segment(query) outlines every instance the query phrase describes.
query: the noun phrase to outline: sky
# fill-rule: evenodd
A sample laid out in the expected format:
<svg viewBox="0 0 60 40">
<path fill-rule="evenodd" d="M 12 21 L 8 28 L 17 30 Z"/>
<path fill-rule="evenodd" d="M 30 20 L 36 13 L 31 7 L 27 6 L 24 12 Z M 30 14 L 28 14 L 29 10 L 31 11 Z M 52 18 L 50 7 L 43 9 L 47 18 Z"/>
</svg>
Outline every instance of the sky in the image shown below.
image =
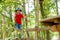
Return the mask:
<svg viewBox="0 0 60 40">
<path fill-rule="evenodd" d="M 31 12 L 33 8 L 34 10 L 33 0 L 29 0 L 29 3 L 27 0 L 26 3 L 27 1 L 26 6 L 26 13 L 30 12 L 30 10 Z M 28 9 L 28 7 L 29 8 L 29 12 Z M 29 4 L 29 7 L 28 6 Z"/>
<path fill-rule="evenodd" d="M 58 1 L 58 10 L 60 13 L 60 1 Z"/>
<path fill-rule="evenodd" d="M 31 9 L 34 9 L 33 0 L 29 0 L 29 12 L 33 10 Z M 60 13 L 60 1 L 58 1 L 58 10 Z M 26 9 L 27 14 L 28 12 L 28 2 L 27 0 Z M 52 9 L 52 11 L 53 11 L 53 10 Z"/>
</svg>

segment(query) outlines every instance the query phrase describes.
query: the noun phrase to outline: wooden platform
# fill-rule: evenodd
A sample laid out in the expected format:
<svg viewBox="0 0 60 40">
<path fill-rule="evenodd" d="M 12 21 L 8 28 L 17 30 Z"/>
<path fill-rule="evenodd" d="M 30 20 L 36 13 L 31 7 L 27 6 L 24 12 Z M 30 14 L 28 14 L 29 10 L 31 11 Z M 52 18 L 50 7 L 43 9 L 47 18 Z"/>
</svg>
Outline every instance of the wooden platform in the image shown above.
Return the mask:
<svg viewBox="0 0 60 40">
<path fill-rule="evenodd" d="M 60 31 L 60 15 L 58 16 L 53 16 L 49 18 L 47 18 L 40 20 L 40 23 L 43 23 L 41 24 L 47 27 L 49 26 L 51 28 L 49 29 L 55 32 L 56 32 Z"/>
<path fill-rule="evenodd" d="M 47 18 L 40 20 L 40 22 L 49 22 L 60 23 L 60 15 L 58 16 L 54 16 Z"/>
</svg>

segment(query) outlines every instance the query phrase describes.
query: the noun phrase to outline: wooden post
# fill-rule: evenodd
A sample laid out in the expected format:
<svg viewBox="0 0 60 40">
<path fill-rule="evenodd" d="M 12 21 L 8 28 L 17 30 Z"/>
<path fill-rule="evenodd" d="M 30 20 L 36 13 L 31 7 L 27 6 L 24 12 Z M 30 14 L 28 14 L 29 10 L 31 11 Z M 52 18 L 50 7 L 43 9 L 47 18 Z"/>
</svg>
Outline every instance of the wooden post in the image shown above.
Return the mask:
<svg viewBox="0 0 60 40">
<path fill-rule="evenodd" d="M 42 5 L 44 0 L 39 0 L 40 2 L 39 1 L 40 5 L 40 8 L 42 16 L 42 18 L 45 18 L 44 15 L 45 17 L 43 9 L 43 5 Z M 46 31 L 46 39 L 49 40 L 49 31 Z"/>
</svg>

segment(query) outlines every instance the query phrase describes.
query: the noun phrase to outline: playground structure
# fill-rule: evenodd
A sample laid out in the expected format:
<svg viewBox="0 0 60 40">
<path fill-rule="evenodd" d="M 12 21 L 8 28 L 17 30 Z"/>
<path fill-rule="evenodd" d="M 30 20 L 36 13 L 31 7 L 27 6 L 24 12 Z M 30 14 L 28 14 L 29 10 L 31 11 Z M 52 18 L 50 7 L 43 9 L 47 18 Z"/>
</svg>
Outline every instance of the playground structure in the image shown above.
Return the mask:
<svg viewBox="0 0 60 40">
<path fill-rule="evenodd" d="M 42 30 L 50 30 L 54 32 L 60 32 L 60 16 L 54 16 L 54 17 L 43 19 L 39 22 L 43 24 L 41 25 L 47 26 L 44 28 L 38 28 L 36 25 L 36 28 L 28 29 L 27 28 L 26 32 L 32 32 L 33 31 L 38 32 Z M 32 40 L 34 39 L 25 38 L 23 39 L 20 40 Z M 5 35 L 3 32 L 3 40 L 5 39 L 4 35 Z M 36 34 L 36 39 L 34 40 L 38 39 Z M 17 40 L 16 38 L 15 40 Z M 4 31 L 4 30 L 3 29 L 3 31 Z"/>
<path fill-rule="evenodd" d="M 38 12 L 38 8 L 37 7 L 37 11 L 35 15 L 36 15 L 36 24 L 35 28 L 28 29 L 30 28 L 27 27 L 27 23 L 26 24 L 26 30 L 25 30 L 27 34 L 28 37 L 26 38 L 20 39 L 23 40 L 38 40 L 38 32 L 40 32 L 42 30 L 50 30 L 54 32 L 60 32 L 60 14 L 59 16 L 55 16 L 48 18 L 40 20 L 38 20 L 38 14 L 39 16 Z M 34 31 L 35 31 L 35 39 L 29 38 L 29 34 L 28 33 L 33 31 Z M 40 23 L 44 26 L 47 26 L 44 28 L 40 28 L 38 27 L 38 23 Z M 3 33 L 3 40 L 5 40 L 5 33 Z M 4 20 L 3 19 L 2 22 L 2 23 L 4 27 L 5 22 L 4 24 Z M 42 7 L 41 10 L 42 8 L 41 13 L 44 13 L 42 12 L 43 8 Z M 21 40 L 19 39 L 13 39 L 16 40 Z M 44 1 L 40 0 L 42 4 L 42 2 Z M 38 0 L 36 0 L 37 2 L 38 5 Z M 26 22 L 27 22 L 27 18 L 26 20 L 25 18 Z M 41 5 L 40 5 L 41 7 L 43 6 Z M 1 31 L 4 32 L 4 30 Z M 36 6 L 38 6 L 37 4 Z M 2 18 L 4 19 L 4 17 Z M 3 30 L 3 26 L 2 28 Z M 48 39 L 47 38 L 47 40 L 48 40 Z"/>
<path fill-rule="evenodd" d="M 40 21 L 42 24 L 43 25 L 51 28 L 49 29 L 55 32 L 60 32 L 60 15 L 57 16 L 52 16 L 54 17 L 44 19 Z"/>
<path fill-rule="evenodd" d="M 60 15 L 58 16 L 54 16 L 49 18 L 43 19 L 39 22 L 42 23 L 43 26 L 47 26 L 44 28 L 38 28 L 37 26 L 34 28 L 25 30 L 28 32 L 33 32 L 31 31 L 40 32 L 42 30 L 50 30 L 54 32 L 60 32 Z M 38 40 L 38 33 L 36 36 L 36 39 L 28 38 L 20 39 L 23 40 Z"/>
</svg>

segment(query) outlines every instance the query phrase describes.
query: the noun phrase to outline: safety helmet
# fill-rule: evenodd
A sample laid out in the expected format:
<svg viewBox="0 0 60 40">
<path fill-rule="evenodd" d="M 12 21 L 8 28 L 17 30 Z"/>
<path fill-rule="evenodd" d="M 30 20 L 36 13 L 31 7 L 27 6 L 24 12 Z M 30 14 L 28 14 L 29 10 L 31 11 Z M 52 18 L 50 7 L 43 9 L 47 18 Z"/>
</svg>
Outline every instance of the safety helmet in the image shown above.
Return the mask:
<svg viewBox="0 0 60 40">
<path fill-rule="evenodd" d="M 20 10 L 18 11 L 22 11 L 20 7 L 19 6 L 16 10 L 16 11 Z"/>
</svg>

